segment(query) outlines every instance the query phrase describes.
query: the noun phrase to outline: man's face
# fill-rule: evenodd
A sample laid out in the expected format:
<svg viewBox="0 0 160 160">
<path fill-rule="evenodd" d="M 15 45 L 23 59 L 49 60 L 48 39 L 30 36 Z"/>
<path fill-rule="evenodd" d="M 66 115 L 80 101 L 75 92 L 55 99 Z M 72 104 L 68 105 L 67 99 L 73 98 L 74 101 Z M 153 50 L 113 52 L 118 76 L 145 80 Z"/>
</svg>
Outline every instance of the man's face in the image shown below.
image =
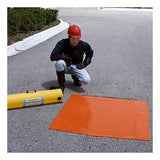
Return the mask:
<svg viewBox="0 0 160 160">
<path fill-rule="evenodd" d="M 78 38 L 72 38 L 71 36 L 70 41 L 70 43 L 72 47 L 78 46 L 76 45 L 78 44 L 80 39 Z"/>
</svg>

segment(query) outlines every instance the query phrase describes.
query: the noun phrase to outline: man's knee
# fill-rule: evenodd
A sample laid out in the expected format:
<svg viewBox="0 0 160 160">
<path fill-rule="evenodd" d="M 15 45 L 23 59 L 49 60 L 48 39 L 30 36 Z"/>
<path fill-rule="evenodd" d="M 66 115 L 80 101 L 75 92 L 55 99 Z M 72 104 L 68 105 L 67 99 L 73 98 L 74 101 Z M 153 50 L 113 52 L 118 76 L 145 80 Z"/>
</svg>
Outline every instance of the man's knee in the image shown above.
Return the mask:
<svg viewBox="0 0 160 160">
<path fill-rule="evenodd" d="M 65 70 L 66 66 L 66 64 L 64 60 L 59 60 L 57 61 L 56 61 L 55 65 L 56 71 L 61 71 Z"/>
<path fill-rule="evenodd" d="M 88 84 L 91 80 L 90 76 L 86 76 L 82 78 L 84 79 L 81 80 L 81 83 L 86 84 Z"/>
</svg>

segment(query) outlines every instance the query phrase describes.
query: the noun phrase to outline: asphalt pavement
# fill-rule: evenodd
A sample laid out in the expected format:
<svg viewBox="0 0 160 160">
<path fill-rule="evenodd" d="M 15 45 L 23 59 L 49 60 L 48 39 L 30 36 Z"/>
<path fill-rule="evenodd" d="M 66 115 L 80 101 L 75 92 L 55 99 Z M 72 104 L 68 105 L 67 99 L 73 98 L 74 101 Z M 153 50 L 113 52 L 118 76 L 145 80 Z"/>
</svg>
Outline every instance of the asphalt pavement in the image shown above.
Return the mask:
<svg viewBox="0 0 160 160">
<path fill-rule="evenodd" d="M 96 8 L 59 8 L 59 18 L 70 24 L 76 24 L 80 26 L 82 30 L 82 40 L 86 41 L 90 44 L 94 51 L 94 55 L 92 63 L 86 68 L 91 77 L 91 82 L 87 85 L 79 87 L 74 86 L 70 75 L 66 75 L 66 86 L 63 103 L 23 109 L 11 110 L 8 111 L 8 152 L 152 152 L 152 144 L 153 140 L 152 133 L 152 52 L 152 12 L 136 11 L 104 10 L 100 10 Z M 72 93 L 75 93 L 85 95 L 121 98 L 147 101 L 149 105 L 149 113 L 151 140 L 147 141 L 120 139 L 116 138 L 98 137 L 51 130 L 48 129 L 48 127 L 63 107 L 63 106 Z M 57 84 L 57 79 L 54 66 L 55 62 L 50 62 L 50 53 L 58 41 L 67 37 L 67 30 L 66 30 L 58 34 L 34 47 L 24 51 L 14 56 L 8 58 L 8 94 L 26 92 L 28 89 L 43 90 L 47 89 L 54 84 Z"/>
</svg>

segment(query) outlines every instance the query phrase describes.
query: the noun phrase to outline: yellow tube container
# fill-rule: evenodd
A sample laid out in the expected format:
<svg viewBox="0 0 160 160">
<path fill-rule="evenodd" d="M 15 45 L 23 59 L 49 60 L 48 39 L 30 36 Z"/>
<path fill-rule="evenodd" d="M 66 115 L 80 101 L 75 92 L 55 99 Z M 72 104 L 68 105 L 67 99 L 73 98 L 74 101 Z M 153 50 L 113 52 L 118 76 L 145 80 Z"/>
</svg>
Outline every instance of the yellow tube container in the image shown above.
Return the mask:
<svg viewBox="0 0 160 160">
<path fill-rule="evenodd" d="M 63 94 L 61 89 L 54 89 L 52 90 L 36 91 L 35 90 L 31 91 L 28 91 L 25 93 L 14 94 L 8 95 L 7 100 L 8 98 L 8 109 L 27 108 L 26 107 L 42 105 L 47 104 L 58 103 L 63 101 Z"/>
</svg>

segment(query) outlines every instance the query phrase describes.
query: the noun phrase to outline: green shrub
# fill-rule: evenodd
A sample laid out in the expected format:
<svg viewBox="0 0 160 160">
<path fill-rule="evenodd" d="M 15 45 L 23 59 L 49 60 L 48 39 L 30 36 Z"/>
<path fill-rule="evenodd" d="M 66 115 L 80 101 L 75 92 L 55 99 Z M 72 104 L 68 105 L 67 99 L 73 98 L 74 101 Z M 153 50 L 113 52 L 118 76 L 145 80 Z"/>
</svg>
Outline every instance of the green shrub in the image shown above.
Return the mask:
<svg viewBox="0 0 160 160">
<path fill-rule="evenodd" d="M 16 43 L 18 41 L 22 41 L 24 39 L 20 37 L 17 37 L 16 39 Z"/>
<path fill-rule="evenodd" d="M 58 10 L 51 9 L 35 8 L 8 8 L 8 35 L 13 35 L 20 32 L 23 32 L 27 33 L 28 31 L 32 31 L 41 29 L 44 25 L 49 25 L 49 24 L 57 19 L 58 11 Z"/>
</svg>

